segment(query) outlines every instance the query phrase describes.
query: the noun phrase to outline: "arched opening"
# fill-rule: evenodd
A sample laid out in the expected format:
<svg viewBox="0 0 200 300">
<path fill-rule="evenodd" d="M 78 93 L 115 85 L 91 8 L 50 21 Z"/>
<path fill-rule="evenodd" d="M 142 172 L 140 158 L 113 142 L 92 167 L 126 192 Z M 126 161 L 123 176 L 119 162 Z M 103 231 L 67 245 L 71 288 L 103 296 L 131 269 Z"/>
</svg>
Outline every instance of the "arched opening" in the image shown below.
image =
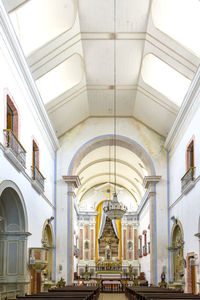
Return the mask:
<svg viewBox="0 0 200 300">
<path fill-rule="evenodd" d="M 139 144 L 130 138 L 123 136 L 116 136 L 116 145 L 113 141 L 113 135 L 105 135 L 96 137 L 88 141 L 79 148 L 72 159 L 68 169 L 68 176 L 79 176 L 81 183 L 80 187 L 77 188 L 76 193 L 77 204 L 83 215 L 86 221 L 84 226 L 80 225 L 79 232 L 79 247 L 80 253 L 79 260 L 88 259 L 88 255 L 87 242 L 85 245 L 85 234 L 87 231 L 87 223 L 89 226 L 90 237 L 92 235 L 93 226 L 87 221 L 86 212 L 90 212 L 91 217 L 95 223 L 96 233 L 94 237 L 95 241 L 94 247 L 95 255 L 93 258 L 93 264 L 100 273 L 99 269 L 106 268 L 106 262 L 105 251 L 102 250 L 103 246 L 104 230 L 102 233 L 102 244 L 97 242 L 101 238 L 98 233 L 100 231 L 101 218 L 96 217 L 96 207 L 99 208 L 103 200 L 107 201 L 111 199 L 114 188 L 116 188 L 119 201 L 127 206 L 130 214 L 134 214 L 137 210 L 146 191 L 143 185 L 144 176 L 155 176 L 155 170 L 153 162 L 146 150 Z M 135 246 L 128 247 L 128 241 L 132 239 L 127 239 L 127 231 L 124 223 L 114 227 L 119 227 L 115 231 L 116 236 L 112 236 L 111 254 L 109 263 L 113 266 L 117 264 L 125 266 L 125 261 L 127 258 L 138 271 L 138 266 L 133 260 L 138 254 Z M 110 232 L 110 223 L 105 221 L 104 229 Z M 79 274 L 83 266 L 82 261 L 78 266 Z M 134 245 L 137 245 L 137 232 L 134 238 Z M 116 173 L 114 173 L 114 162 L 116 162 Z M 131 223 L 138 222 L 133 217 Z M 116 149 L 116 161 L 113 157 Z M 89 245 L 92 250 L 92 238 Z M 134 234 L 132 226 L 130 235 Z M 98 216 L 102 215 L 99 209 Z M 142 256 L 142 244 L 140 250 Z"/>
<path fill-rule="evenodd" d="M 52 275 L 53 257 L 53 230 L 51 225 L 47 220 L 44 225 L 42 237 L 42 246 L 47 249 L 48 249 L 47 256 L 48 265 L 47 266 L 43 272 L 44 277 L 46 282 L 52 281 Z"/>
<path fill-rule="evenodd" d="M 0 185 L 0 265 L 1 287 L 4 292 L 11 290 L 16 290 L 17 293 L 23 294 L 25 290 L 26 274 L 26 266 L 27 244 L 27 238 L 28 234 L 26 231 L 27 225 L 26 218 L 26 214 L 23 199 L 20 192 L 13 182 L 5 182 Z"/>
<path fill-rule="evenodd" d="M 172 230 L 172 238 L 171 242 L 172 256 L 172 263 L 173 277 L 173 281 L 176 282 L 182 283 L 184 274 L 184 263 L 183 248 L 184 244 L 183 237 L 183 232 L 182 227 L 180 222 L 179 222 L 175 224 Z"/>
</svg>

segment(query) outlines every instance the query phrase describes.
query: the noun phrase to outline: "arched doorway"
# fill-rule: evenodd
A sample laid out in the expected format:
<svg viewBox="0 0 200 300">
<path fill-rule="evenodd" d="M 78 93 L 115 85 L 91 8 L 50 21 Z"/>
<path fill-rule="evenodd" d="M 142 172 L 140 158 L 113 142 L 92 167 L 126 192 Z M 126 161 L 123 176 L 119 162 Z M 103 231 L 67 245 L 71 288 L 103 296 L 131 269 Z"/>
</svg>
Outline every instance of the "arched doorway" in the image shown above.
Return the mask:
<svg viewBox="0 0 200 300">
<path fill-rule="evenodd" d="M 173 277 L 173 281 L 182 283 L 184 274 L 184 264 L 183 247 L 184 243 L 183 238 L 183 233 L 182 226 L 180 222 L 178 222 L 173 226 L 172 231 L 171 247 L 172 251 L 172 263 Z"/>
<path fill-rule="evenodd" d="M 27 237 L 30 233 L 27 233 L 27 222 L 26 211 L 23 198 L 21 193 L 17 186 L 13 182 L 9 181 L 4 181 L 0 186 L 0 267 L 1 287 L 1 291 L 6 292 L 11 290 L 15 291 L 19 294 L 24 294 L 26 285 L 29 283 L 26 278 L 26 269 L 27 241 Z"/>
</svg>

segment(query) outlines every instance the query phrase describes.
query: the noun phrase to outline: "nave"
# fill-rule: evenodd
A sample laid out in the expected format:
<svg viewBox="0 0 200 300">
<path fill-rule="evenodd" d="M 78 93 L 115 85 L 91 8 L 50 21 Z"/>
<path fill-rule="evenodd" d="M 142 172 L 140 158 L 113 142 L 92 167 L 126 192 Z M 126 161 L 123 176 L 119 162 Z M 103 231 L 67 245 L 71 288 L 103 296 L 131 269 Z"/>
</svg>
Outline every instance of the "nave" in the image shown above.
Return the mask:
<svg viewBox="0 0 200 300">
<path fill-rule="evenodd" d="M 199 46 L 200 0 L 25 0 L 0 0 L 0 300 L 44 293 L 63 282 L 70 287 L 94 285 L 106 293 L 124 291 L 127 286 L 146 286 L 160 286 L 196 295 L 200 294 L 200 134 L 199 126 L 200 114 L 200 51 Z"/>
</svg>

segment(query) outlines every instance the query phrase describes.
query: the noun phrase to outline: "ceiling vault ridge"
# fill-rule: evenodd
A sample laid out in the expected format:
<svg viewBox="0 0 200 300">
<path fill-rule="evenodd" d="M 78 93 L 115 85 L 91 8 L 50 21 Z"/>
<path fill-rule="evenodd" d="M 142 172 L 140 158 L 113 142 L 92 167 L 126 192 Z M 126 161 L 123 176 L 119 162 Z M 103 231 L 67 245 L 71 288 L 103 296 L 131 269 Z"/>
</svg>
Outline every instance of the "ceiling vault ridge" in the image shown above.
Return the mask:
<svg viewBox="0 0 200 300">
<path fill-rule="evenodd" d="M 90 181 L 95 178 L 102 176 L 106 176 L 110 175 L 113 176 L 114 174 L 113 172 L 107 173 L 109 172 L 105 172 L 103 173 L 99 173 L 92 176 L 88 178 L 83 182 L 82 183 L 79 189 L 78 190 L 78 191 L 82 188 Z M 131 186 L 134 186 L 138 193 L 141 198 L 142 196 L 142 194 L 140 190 L 136 184 L 131 180 L 124 175 L 117 173 L 116 172 L 116 176 L 123 179 L 131 184 Z"/>
<path fill-rule="evenodd" d="M 91 162 L 83 167 L 82 168 L 82 169 L 78 171 L 78 176 L 82 175 L 80 174 L 82 173 L 89 167 L 97 163 L 107 162 L 111 161 L 112 163 L 114 160 L 114 158 L 102 158 Z M 142 181 L 144 177 L 136 168 L 135 168 L 130 164 L 128 162 L 118 158 L 117 157 L 116 162 L 117 162 L 122 164 L 128 167 L 134 171 L 139 176 Z"/>
</svg>

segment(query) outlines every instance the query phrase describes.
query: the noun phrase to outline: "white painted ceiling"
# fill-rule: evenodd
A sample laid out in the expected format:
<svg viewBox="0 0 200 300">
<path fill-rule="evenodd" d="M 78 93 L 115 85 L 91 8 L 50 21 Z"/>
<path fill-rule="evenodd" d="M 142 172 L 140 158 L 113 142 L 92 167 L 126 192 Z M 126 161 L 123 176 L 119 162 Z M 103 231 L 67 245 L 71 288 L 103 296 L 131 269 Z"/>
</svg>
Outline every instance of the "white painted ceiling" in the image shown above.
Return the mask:
<svg viewBox="0 0 200 300">
<path fill-rule="evenodd" d="M 53 125 L 57 133 L 58 137 L 74 126 L 90 116 L 113 116 L 114 54 L 114 37 L 116 39 L 117 116 L 133 116 L 166 137 L 177 114 L 178 110 L 199 63 L 200 43 L 198 38 L 200 5 L 199 0 L 58 0 L 2 0 L 10 16 L 34 78 L 43 99 Z M 114 34 L 114 1 L 116 1 L 116 34 Z M 175 84 L 170 83 L 170 70 L 177 80 Z M 161 67 L 155 65 L 156 59 L 160 62 Z M 169 72 L 165 72 L 166 68 Z"/>
<path fill-rule="evenodd" d="M 114 65 L 116 61 L 116 90 L 117 116 L 134 117 L 156 131 L 161 135 L 166 137 L 172 125 L 199 63 L 200 49 L 199 35 L 200 21 L 200 1 L 195 0 L 49 0 L 3 0 L 12 22 L 33 76 L 58 137 L 79 123 L 91 116 L 101 117 L 106 116 L 113 117 L 114 81 Z M 86 192 L 97 186 L 113 181 L 113 175 L 109 176 L 109 166 L 113 160 L 109 164 L 108 147 L 106 146 L 89 153 L 82 161 L 76 172 L 80 176 L 82 184 L 77 193 L 79 201 L 83 198 Z M 127 150 L 117 147 L 117 184 L 125 189 L 133 198 L 138 205 L 144 193 L 144 189 L 141 184 L 146 172 L 145 168 L 140 167 L 140 158 Z M 116 1 L 116 32 L 114 32 L 114 1 Z M 116 57 L 114 57 L 114 39 L 116 39 Z"/>
</svg>

